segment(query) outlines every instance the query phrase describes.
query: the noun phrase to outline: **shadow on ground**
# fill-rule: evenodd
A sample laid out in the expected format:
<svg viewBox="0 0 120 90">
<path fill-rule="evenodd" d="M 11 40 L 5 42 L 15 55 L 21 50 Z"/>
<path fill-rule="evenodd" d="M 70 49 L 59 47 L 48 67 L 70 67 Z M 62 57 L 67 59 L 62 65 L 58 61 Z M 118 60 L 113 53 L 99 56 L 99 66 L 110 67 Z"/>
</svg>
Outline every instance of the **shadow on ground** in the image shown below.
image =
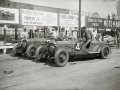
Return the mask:
<svg viewBox="0 0 120 90">
<path fill-rule="evenodd" d="M 36 62 L 36 61 L 35 57 L 28 59 L 28 58 L 25 54 L 21 56 L 15 56 L 12 54 L 9 55 L 13 57 L 18 57 L 18 61 L 19 59 L 26 60 L 31 60 L 32 62 L 39 63 L 44 63 L 44 65 L 48 65 L 52 67 L 58 67 L 55 63 L 53 59 L 48 59 L 44 61 L 41 62 L 41 61 Z M 96 59 L 100 59 L 100 57 L 97 57 L 89 55 L 85 55 L 80 58 L 75 59 L 71 58 L 70 58 L 68 62 L 70 63 L 70 65 L 78 64 L 76 63 L 82 61 L 84 62 Z"/>
</svg>

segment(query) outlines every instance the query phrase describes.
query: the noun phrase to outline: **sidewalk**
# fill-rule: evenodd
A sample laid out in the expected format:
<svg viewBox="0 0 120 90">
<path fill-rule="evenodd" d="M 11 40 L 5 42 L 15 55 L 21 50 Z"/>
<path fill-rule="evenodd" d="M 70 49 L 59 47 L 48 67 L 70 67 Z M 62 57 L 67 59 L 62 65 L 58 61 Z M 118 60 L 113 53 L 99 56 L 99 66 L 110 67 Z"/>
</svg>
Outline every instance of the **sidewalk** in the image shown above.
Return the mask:
<svg viewBox="0 0 120 90">
<path fill-rule="evenodd" d="M 14 44 L 10 43 L 3 44 L 5 43 L 0 41 L 0 54 L 8 54 L 10 51 L 11 50 L 13 49 Z"/>
</svg>

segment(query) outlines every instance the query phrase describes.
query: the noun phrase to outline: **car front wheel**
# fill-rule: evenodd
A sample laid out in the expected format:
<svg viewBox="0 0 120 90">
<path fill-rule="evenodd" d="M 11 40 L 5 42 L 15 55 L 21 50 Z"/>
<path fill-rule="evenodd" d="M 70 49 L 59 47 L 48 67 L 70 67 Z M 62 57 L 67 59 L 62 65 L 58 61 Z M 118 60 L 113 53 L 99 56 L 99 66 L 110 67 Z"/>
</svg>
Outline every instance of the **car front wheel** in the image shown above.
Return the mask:
<svg viewBox="0 0 120 90">
<path fill-rule="evenodd" d="M 65 49 L 58 49 L 56 53 L 55 52 L 54 60 L 57 66 L 58 66 L 62 67 L 66 65 L 69 59 L 69 54 L 67 50 Z"/>
<path fill-rule="evenodd" d="M 45 55 L 46 48 L 42 46 L 39 46 L 36 50 L 35 54 L 36 62 L 41 61 L 46 61 L 47 60 L 46 53 Z"/>
<path fill-rule="evenodd" d="M 13 55 L 17 56 L 21 56 L 22 54 L 23 53 L 19 53 L 16 48 L 17 48 L 17 45 L 19 44 L 15 44 L 13 48 Z"/>
</svg>

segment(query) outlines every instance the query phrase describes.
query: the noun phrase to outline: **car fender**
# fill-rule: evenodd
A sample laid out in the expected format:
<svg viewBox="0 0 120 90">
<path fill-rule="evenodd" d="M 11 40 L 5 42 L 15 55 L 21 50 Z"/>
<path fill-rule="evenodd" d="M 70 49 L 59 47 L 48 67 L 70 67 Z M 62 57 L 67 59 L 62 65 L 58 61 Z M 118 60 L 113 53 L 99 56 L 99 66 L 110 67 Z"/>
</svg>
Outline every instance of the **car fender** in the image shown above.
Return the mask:
<svg viewBox="0 0 120 90">
<path fill-rule="evenodd" d="M 103 47 L 107 45 L 109 47 L 110 55 L 111 53 L 111 48 L 106 44 L 102 44 L 98 50 L 98 53 L 100 53 Z"/>
</svg>

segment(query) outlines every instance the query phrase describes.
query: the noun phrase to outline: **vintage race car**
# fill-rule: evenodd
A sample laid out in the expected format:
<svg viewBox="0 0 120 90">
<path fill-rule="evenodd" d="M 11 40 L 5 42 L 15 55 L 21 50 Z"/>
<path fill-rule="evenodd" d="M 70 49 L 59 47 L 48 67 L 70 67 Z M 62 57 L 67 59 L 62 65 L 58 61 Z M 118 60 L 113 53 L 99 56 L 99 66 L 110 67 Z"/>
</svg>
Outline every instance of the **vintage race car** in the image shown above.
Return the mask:
<svg viewBox="0 0 120 90">
<path fill-rule="evenodd" d="M 29 40 L 24 39 L 17 41 L 19 42 L 15 44 L 13 48 L 13 54 L 19 56 L 20 56 L 24 53 L 26 53 L 27 57 L 29 58 L 33 57 L 37 46 L 38 46 L 42 43 L 45 43 L 43 42 L 47 40 L 44 38 L 38 39 L 40 38 L 35 38 L 33 39 L 27 39 Z"/>
<path fill-rule="evenodd" d="M 101 41 L 94 41 L 90 42 L 87 46 L 86 43 L 86 42 L 81 39 L 77 39 L 77 40 L 60 41 L 50 42 L 49 40 L 44 44 L 40 46 L 37 48 L 35 53 L 36 61 L 43 61 L 49 59 L 53 59 L 55 61 L 56 65 L 61 67 L 66 65 L 69 59 L 70 58 L 74 58 L 72 59 L 79 58 L 84 55 L 91 55 L 100 56 L 105 59 L 105 58 L 109 58 L 107 57 L 109 56 L 111 52 L 111 48 L 105 43 L 107 42 Z"/>
<path fill-rule="evenodd" d="M 19 42 L 15 44 L 13 48 L 13 54 L 17 56 L 21 56 L 24 52 L 26 54 L 28 58 L 33 58 L 35 54 L 36 48 L 47 41 L 48 40 L 54 41 L 56 39 L 52 38 L 46 38 L 48 37 L 44 38 L 40 38 L 26 39 L 28 40 L 24 39 L 16 41 Z"/>
</svg>

